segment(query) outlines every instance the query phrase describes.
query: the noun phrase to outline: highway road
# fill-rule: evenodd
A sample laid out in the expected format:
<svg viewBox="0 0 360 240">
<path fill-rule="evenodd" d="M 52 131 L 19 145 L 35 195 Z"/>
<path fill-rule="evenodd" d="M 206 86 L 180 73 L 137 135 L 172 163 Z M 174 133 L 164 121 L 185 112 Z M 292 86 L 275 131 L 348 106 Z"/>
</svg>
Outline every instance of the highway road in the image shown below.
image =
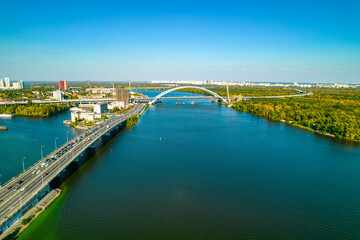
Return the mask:
<svg viewBox="0 0 360 240">
<path fill-rule="evenodd" d="M 0 192 L 0 226 L 10 217 L 14 215 L 20 208 L 28 202 L 66 167 L 82 152 L 91 145 L 104 134 L 112 129 L 113 127 L 127 119 L 133 115 L 139 114 L 144 108 L 146 104 L 137 104 L 132 108 L 128 112 L 111 118 L 99 125 L 93 127 L 82 134 L 66 143 L 57 149 L 52 153 L 29 168 L 24 172 L 1 187 Z"/>
</svg>

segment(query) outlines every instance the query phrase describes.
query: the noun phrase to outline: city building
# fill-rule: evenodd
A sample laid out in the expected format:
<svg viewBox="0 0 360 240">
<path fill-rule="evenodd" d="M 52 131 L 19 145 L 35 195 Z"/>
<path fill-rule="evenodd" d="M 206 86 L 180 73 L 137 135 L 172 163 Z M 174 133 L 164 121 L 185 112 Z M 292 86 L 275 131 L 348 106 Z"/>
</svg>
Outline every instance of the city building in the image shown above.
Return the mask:
<svg viewBox="0 0 360 240">
<path fill-rule="evenodd" d="M 68 90 L 68 82 L 65 80 L 61 80 L 58 82 L 59 86 L 59 90 Z"/>
<path fill-rule="evenodd" d="M 295 82 L 293 84 L 285 83 L 273 83 L 261 82 L 257 83 L 251 82 L 231 81 L 214 81 L 210 80 L 200 81 L 167 81 L 153 80 L 155 81 L 151 81 L 151 83 L 158 84 L 165 84 L 175 86 L 182 84 L 191 85 L 207 85 L 228 86 L 235 86 L 256 87 L 295 87 L 293 86 L 299 87 L 306 88 L 310 88 L 313 86 L 310 84 L 299 84 Z"/>
<path fill-rule="evenodd" d="M 53 91 L 53 99 L 60 101 L 62 101 L 64 99 L 64 95 L 63 92 L 59 91 L 61 90 L 55 90 L 57 91 Z"/>
<path fill-rule="evenodd" d="M 89 122 L 93 122 L 97 119 L 101 119 L 103 114 L 108 110 L 106 102 L 105 104 L 79 104 L 79 106 L 78 107 L 74 107 L 70 109 L 71 115 L 71 122 L 75 122 L 77 118 L 77 120 L 83 120 Z"/>
<path fill-rule="evenodd" d="M 5 77 L 5 87 L 6 89 L 10 89 L 11 85 L 10 87 L 10 79 L 7 77 Z"/>
<path fill-rule="evenodd" d="M 87 91 L 85 92 L 89 92 L 91 94 L 110 94 L 115 95 L 116 91 L 115 88 L 89 88 L 85 90 Z"/>
<path fill-rule="evenodd" d="M 12 88 L 15 89 L 23 89 L 23 81 L 21 80 L 18 82 L 14 82 Z"/>
<path fill-rule="evenodd" d="M 95 113 L 100 114 L 106 112 L 108 110 L 107 103 L 97 103 L 99 104 L 94 104 L 93 107 Z"/>
<path fill-rule="evenodd" d="M 108 109 L 110 110 L 116 107 L 119 109 L 123 108 L 124 106 L 125 108 L 125 103 L 120 101 L 116 101 L 116 102 L 109 103 L 108 105 Z"/>
<path fill-rule="evenodd" d="M 95 113 L 82 108 L 74 107 L 70 109 L 71 115 L 71 122 L 75 122 L 77 118 L 77 120 L 84 120 L 90 122 L 91 122 L 95 121 L 96 115 Z M 101 118 L 101 116 L 97 118 Z"/>
<path fill-rule="evenodd" d="M 129 103 L 129 91 L 125 89 L 121 89 L 117 88 L 116 91 L 116 101 L 120 102 L 124 102 L 125 104 Z"/>
<path fill-rule="evenodd" d="M 0 79 L 0 89 L 10 90 L 11 89 L 23 89 L 24 87 L 23 81 L 21 80 L 17 82 L 14 82 L 11 87 L 11 85 L 10 78 L 6 77 L 4 78 L 6 79 Z"/>
</svg>

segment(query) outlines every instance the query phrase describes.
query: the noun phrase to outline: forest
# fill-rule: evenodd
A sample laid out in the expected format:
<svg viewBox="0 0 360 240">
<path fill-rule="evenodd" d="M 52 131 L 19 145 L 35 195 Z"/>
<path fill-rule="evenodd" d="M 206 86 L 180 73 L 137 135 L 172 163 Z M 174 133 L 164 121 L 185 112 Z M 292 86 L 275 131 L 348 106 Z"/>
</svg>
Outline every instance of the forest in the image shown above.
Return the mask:
<svg viewBox="0 0 360 240">
<path fill-rule="evenodd" d="M 256 99 L 234 103 L 231 107 L 244 112 L 248 112 L 254 115 L 263 117 L 268 119 L 287 122 L 287 123 L 321 133 L 334 135 L 335 137 L 342 138 L 354 141 L 360 141 L 360 89 L 309 89 L 315 94 L 307 97 L 300 97 L 269 99 Z"/>
<path fill-rule="evenodd" d="M 32 105 L 31 100 L 28 105 L 18 105 L 18 104 L 7 106 L 0 106 L 0 114 L 12 114 L 18 116 L 26 116 L 43 117 L 50 116 L 60 112 L 64 112 L 68 110 L 70 105 L 66 104 L 42 104 L 44 105 L 37 104 L 33 104 Z"/>
<path fill-rule="evenodd" d="M 268 96 L 287 95 L 298 94 L 298 92 L 294 89 L 287 88 L 281 87 L 257 87 L 237 86 L 233 86 L 229 87 L 229 96 L 231 97 L 246 96 Z M 214 92 L 220 95 L 221 96 L 227 96 L 227 91 L 225 86 L 215 86 L 217 87 L 209 86 L 205 86 L 205 88 Z M 178 91 L 193 93 L 203 95 L 212 95 L 207 92 L 199 89 L 188 88 L 190 89 L 181 89 Z"/>
</svg>

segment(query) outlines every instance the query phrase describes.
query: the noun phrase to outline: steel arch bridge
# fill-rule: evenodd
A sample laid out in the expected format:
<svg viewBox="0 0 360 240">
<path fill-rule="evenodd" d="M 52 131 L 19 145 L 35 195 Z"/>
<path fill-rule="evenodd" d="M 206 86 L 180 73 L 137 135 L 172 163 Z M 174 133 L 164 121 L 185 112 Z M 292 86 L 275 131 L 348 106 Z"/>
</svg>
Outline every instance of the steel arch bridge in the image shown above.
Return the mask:
<svg viewBox="0 0 360 240">
<path fill-rule="evenodd" d="M 218 98 L 225 102 L 227 102 L 224 98 L 212 91 L 202 87 L 194 86 L 179 86 L 181 87 L 176 87 L 165 91 L 156 96 L 154 99 L 149 102 L 149 104 L 152 104 L 165 95 L 173 91 L 180 90 L 178 89 L 193 88 L 203 90 L 209 93 L 215 97 L 216 98 Z"/>
</svg>

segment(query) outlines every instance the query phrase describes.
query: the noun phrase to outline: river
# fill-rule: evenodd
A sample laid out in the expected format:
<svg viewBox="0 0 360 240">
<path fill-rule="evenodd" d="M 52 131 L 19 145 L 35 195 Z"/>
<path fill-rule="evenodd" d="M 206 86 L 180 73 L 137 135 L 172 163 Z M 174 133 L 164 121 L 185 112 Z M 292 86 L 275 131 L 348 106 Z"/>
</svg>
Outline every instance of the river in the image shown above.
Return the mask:
<svg viewBox="0 0 360 240">
<path fill-rule="evenodd" d="M 324 137 L 280 123 L 270 121 L 202 100 L 198 105 L 174 105 L 175 101 L 165 101 L 165 105 L 149 107 L 136 126 L 119 134 L 62 185 L 65 193 L 38 219 L 18 239 L 214 239 L 360 239 L 360 146 L 345 145 Z M 69 128 L 61 124 L 63 120 L 69 118 L 69 114 L 65 113 L 49 119 L 33 119 L 17 118 L 10 120 L 0 120 L 0 125 L 8 126 L 10 131 L 0 134 L 0 146 L 2 154 L 0 161 L 0 171 L 4 180 L 21 171 L 21 157 L 26 156 L 27 165 L 39 159 L 41 145 L 46 145 L 43 151 L 52 151 L 55 137 L 59 137 L 58 142 L 64 143 Z M 158 92 L 146 91 L 150 96 Z M 76 135 L 77 131 L 72 129 L 71 134 Z"/>
</svg>

